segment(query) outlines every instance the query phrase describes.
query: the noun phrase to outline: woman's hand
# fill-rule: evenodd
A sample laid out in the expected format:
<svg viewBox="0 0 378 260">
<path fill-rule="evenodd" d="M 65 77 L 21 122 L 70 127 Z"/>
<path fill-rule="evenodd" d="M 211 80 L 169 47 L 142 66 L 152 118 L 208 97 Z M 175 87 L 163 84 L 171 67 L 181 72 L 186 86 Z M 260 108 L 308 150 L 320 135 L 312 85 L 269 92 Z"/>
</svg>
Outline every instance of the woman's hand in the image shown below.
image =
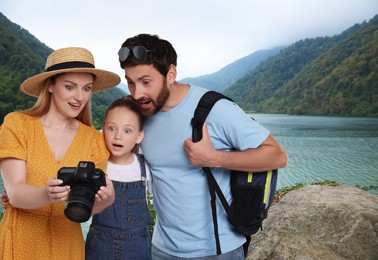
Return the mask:
<svg viewBox="0 0 378 260">
<path fill-rule="evenodd" d="M 59 179 L 49 179 L 47 182 L 47 188 L 46 186 L 47 194 L 48 198 L 51 203 L 56 203 L 60 202 L 65 201 L 67 200 L 70 192 L 70 186 L 57 186 L 63 183 L 63 181 Z"/>
</svg>

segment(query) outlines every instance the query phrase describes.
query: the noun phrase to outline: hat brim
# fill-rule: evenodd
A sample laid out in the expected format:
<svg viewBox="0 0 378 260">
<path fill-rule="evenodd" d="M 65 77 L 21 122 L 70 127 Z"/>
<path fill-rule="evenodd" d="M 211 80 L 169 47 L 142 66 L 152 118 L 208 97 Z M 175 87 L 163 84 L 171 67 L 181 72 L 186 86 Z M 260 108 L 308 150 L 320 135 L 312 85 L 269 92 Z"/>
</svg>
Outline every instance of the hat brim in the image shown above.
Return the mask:
<svg viewBox="0 0 378 260">
<path fill-rule="evenodd" d="M 70 68 L 68 69 L 63 69 L 40 73 L 27 79 L 22 83 L 20 87 L 21 91 L 29 95 L 38 97 L 42 89 L 45 80 L 50 77 L 58 74 L 65 73 L 79 72 L 90 73 L 96 76 L 95 77 L 93 84 L 92 92 L 96 92 L 108 89 L 114 87 L 119 84 L 121 80 L 119 76 L 112 72 L 104 70 L 92 68 Z"/>
</svg>

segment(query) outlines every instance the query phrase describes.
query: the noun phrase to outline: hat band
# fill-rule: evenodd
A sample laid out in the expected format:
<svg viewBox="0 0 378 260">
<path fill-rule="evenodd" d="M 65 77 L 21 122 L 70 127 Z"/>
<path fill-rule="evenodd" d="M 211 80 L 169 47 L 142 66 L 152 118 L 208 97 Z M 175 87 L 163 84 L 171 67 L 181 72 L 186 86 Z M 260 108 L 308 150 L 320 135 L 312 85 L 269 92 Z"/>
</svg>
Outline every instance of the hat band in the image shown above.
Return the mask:
<svg viewBox="0 0 378 260">
<path fill-rule="evenodd" d="M 74 61 L 69 62 L 59 63 L 51 66 L 45 69 L 46 72 L 52 71 L 64 69 L 75 68 L 94 68 L 96 67 L 92 64 L 87 62 Z"/>
</svg>

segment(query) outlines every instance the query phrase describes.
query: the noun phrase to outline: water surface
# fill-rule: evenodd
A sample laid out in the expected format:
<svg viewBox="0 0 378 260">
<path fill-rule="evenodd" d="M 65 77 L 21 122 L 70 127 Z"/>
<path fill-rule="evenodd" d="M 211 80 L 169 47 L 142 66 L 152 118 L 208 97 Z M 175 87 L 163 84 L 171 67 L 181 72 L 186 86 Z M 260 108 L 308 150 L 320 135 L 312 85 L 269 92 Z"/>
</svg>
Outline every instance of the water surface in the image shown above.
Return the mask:
<svg viewBox="0 0 378 260">
<path fill-rule="evenodd" d="M 274 115 L 262 114 L 251 114 L 251 116 L 271 131 L 287 152 L 289 157 L 289 161 L 288 165 L 285 169 L 281 169 L 278 182 L 278 188 L 292 185 L 296 183 L 310 183 L 316 181 L 334 180 L 346 184 L 364 186 L 378 186 L 378 118 L 345 117 L 303 116 Z M 378 194 L 376 190 L 371 192 Z"/>
</svg>

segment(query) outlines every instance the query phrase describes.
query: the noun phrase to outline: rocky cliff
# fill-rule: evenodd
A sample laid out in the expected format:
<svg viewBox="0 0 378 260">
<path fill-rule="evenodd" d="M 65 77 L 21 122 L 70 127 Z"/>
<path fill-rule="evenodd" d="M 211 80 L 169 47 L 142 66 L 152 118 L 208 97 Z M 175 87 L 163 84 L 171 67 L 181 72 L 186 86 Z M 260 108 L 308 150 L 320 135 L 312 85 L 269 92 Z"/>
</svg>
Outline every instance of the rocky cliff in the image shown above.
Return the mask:
<svg viewBox="0 0 378 260">
<path fill-rule="evenodd" d="M 263 230 L 252 236 L 252 241 L 250 245 L 247 259 L 307 259 L 364 259 L 378 259 L 378 196 L 360 189 L 344 185 L 336 186 L 311 185 L 297 190 L 292 191 L 285 195 L 281 201 L 271 207 L 268 217 L 263 224 Z"/>
</svg>

